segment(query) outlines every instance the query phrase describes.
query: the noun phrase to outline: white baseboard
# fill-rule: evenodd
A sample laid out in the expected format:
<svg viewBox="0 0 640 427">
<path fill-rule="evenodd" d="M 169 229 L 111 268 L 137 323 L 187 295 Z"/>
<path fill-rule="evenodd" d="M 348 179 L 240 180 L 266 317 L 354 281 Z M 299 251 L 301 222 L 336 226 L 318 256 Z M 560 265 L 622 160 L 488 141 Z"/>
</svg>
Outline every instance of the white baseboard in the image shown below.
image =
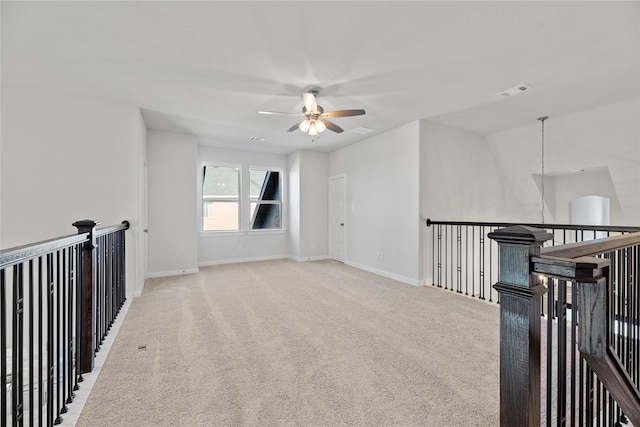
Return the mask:
<svg viewBox="0 0 640 427">
<path fill-rule="evenodd" d="M 198 273 L 198 268 L 192 268 L 190 269 L 185 269 L 168 271 L 158 272 L 151 273 L 147 274 L 147 278 L 152 278 L 167 277 L 181 275 L 191 274 Z"/>
<path fill-rule="evenodd" d="M 297 262 L 317 261 L 330 259 L 329 258 L 329 257 L 325 255 L 325 256 L 305 257 L 297 257 L 289 256 L 288 258 Z"/>
<path fill-rule="evenodd" d="M 377 269 L 364 265 L 348 261 L 343 262 L 349 266 L 373 273 L 381 276 L 401 282 L 407 284 L 415 286 L 423 286 L 425 282 L 418 280 L 399 275 L 382 270 Z"/>
<path fill-rule="evenodd" d="M 264 261 L 291 258 L 286 255 L 276 255 L 274 256 L 268 256 L 247 258 L 231 259 L 199 262 L 198 266 L 201 267 L 219 265 L 227 264 L 242 263 L 260 261 Z"/>
</svg>

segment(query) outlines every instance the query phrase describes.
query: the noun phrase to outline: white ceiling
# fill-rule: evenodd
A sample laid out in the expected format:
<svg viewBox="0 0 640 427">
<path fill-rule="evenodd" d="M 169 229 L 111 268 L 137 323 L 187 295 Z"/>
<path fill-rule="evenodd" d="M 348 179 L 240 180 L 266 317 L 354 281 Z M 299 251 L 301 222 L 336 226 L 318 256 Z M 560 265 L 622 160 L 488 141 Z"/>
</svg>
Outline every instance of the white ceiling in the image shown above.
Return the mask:
<svg viewBox="0 0 640 427">
<path fill-rule="evenodd" d="M 2 2 L 2 82 L 113 100 L 140 107 L 148 128 L 196 134 L 204 144 L 285 154 L 300 149 L 329 151 L 418 119 L 426 119 L 455 127 L 486 133 L 534 122 L 541 115 L 554 116 L 640 96 L 640 2 L 594 1 L 590 2 L 394 1 L 346 1 L 72 2 Z M 340 135 L 327 131 L 315 142 L 300 131 L 285 133 L 297 118 L 257 114 L 261 109 L 297 113 L 302 109 L 302 93 L 313 88 L 319 88 L 318 102 L 325 110 L 365 108 L 367 115 L 333 120 L 346 131 Z M 498 97 L 497 93 L 524 83 L 533 89 L 509 98 Z M 376 132 L 365 136 L 350 132 L 357 127 L 373 128 Z M 248 140 L 252 136 L 268 138 L 260 143 Z"/>
</svg>

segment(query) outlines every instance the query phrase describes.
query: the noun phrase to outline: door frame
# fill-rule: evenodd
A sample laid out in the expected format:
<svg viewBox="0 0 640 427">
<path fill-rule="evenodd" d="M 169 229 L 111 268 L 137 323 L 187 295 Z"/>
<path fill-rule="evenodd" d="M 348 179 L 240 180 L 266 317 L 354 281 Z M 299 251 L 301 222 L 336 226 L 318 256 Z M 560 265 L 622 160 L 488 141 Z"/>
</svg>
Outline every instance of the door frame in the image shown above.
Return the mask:
<svg viewBox="0 0 640 427">
<path fill-rule="evenodd" d="M 344 173 L 333 175 L 328 177 L 328 191 L 329 201 L 328 205 L 329 239 L 329 258 L 342 262 L 346 262 L 347 256 L 347 231 L 348 223 L 346 219 L 347 215 L 347 174 Z M 332 187 L 331 182 L 336 179 L 343 179 L 343 214 L 344 218 L 343 237 L 343 259 L 341 260 L 334 259 L 332 246 L 333 242 L 333 235 L 332 218 L 333 206 Z"/>
</svg>

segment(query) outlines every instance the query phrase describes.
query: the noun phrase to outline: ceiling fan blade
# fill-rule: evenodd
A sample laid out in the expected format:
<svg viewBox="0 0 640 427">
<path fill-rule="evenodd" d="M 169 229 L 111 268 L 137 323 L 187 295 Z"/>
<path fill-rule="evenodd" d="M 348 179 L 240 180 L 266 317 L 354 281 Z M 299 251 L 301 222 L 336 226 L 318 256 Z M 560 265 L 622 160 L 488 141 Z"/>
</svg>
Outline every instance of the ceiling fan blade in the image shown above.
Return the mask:
<svg viewBox="0 0 640 427">
<path fill-rule="evenodd" d="M 343 131 L 343 129 L 334 123 L 327 120 L 322 119 L 318 119 L 326 126 L 326 128 L 334 132 L 338 133 L 342 133 Z"/>
<path fill-rule="evenodd" d="M 304 105 L 307 111 L 311 113 L 315 113 L 317 110 L 317 105 L 315 95 L 311 94 L 313 93 L 303 93 L 303 97 Z"/>
<path fill-rule="evenodd" d="M 340 110 L 332 111 L 324 113 L 321 114 L 321 117 L 327 117 L 331 118 L 340 117 L 345 117 L 362 115 L 366 114 L 364 109 L 351 109 L 349 110 Z"/>
<path fill-rule="evenodd" d="M 304 117 L 304 114 L 294 113 L 277 112 L 269 111 L 261 111 L 257 112 L 260 114 L 271 115 L 282 115 L 298 117 Z"/>
<path fill-rule="evenodd" d="M 287 131 L 288 132 L 292 132 L 298 129 L 299 129 L 300 123 L 298 123 L 290 127 Z"/>
</svg>

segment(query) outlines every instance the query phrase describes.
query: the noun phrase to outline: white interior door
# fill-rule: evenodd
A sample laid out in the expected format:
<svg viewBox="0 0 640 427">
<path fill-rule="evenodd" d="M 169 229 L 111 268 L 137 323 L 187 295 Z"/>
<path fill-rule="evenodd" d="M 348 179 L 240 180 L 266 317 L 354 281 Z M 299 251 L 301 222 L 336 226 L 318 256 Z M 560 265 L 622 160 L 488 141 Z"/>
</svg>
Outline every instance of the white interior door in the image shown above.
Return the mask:
<svg viewBox="0 0 640 427">
<path fill-rule="evenodd" d="M 329 217 L 330 224 L 329 228 L 330 232 L 329 240 L 330 244 L 330 257 L 338 261 L 344 262 L 345 258 L 346 236 L 345 209 L 346 201 L 346 175 L 339 175 L 334 177 L 330 177 L 329 201 L 330 219 Z"/>
</svg>

